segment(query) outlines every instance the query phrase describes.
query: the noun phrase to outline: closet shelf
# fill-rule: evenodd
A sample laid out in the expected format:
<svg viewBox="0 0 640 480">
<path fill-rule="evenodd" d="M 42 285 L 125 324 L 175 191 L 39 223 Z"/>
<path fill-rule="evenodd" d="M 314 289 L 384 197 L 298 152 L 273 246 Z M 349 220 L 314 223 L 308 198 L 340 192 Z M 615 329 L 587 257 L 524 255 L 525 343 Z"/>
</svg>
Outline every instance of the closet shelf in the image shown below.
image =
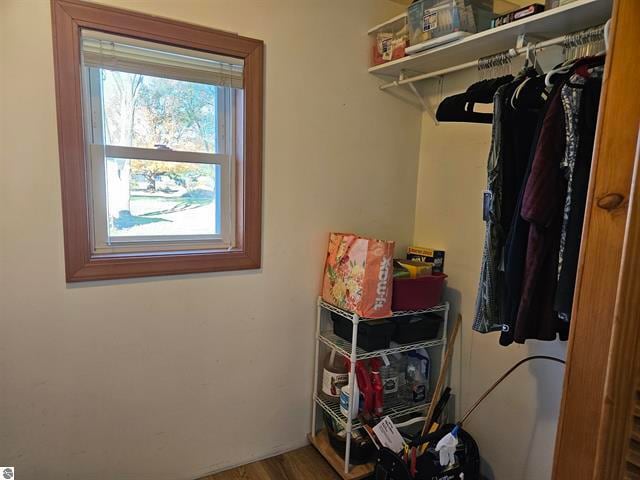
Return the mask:
<svg viewBox="0 0 640 480">
<path fill-rule="evenodd" d="M 425 412 L 430 402 L 415 403 L 411 403 L 401 400 L 394 400 L 384 406 L 382 417 L 389 416 L 392 420 L 410 414 L 418 412 Z M 340 411 L 340 405 L 338 400 L 325 400 L 315 394 L 314 399 L 317 404 L 339 424 L 346 429 L 347 419 Z M 362 428 L 362 423 L 359 418 L 352 421 L 352 431 Z"/>
<path fill-rule="evenodd" d="M 603 23 L 608 19 L 611 13 L 612 0 L 577 0 L 569 4 L 559 7 L 501 26 L 471 35 L 461 40 L 383 64 L 369 68 L 369 73 L 389 77 L 398 77 L 402 74 L 424 74 L 434 72 L 501 52 L 515 47 L 519 35 L 524 34 L 538 40 L 548 39 Z M 392 21 L 398 20 L 396 16 Z"/>
<path fill-rule="evenodd" d="M 417 350 L 421 348 L 429 348 L 444 345 L 445 340 L 442 338 L 432 340 L 400 345 L 381 350 L 369 351 L 357 347 L 356 359 L 361 360 L 399 353 L 407 352 Z M 322 333 L 317 337 L 320 341 L 346 358 L 350 358 L 352 345 L 350 341 L 343 339 L 332 332 L 328 331 Z"/>
<path fill-rule="evenodd" d="M 443 312 L 449 309 L 449 303 L 444 303 L 428 309 L 419 310 L 399 311 L 393 312 L 392 317 L 388 317 L 388 318 L 422 314 L 436 312 Z M 353 320 L 353 313 L 342 309 L 326 302 L 323 300 L 319 300 L 319 306 L 324 309 L 335 313 L 349 320 Z M 370 318 L 360 318 L 359 321 L 363 321 L 374 320 Z"/>
</svg>

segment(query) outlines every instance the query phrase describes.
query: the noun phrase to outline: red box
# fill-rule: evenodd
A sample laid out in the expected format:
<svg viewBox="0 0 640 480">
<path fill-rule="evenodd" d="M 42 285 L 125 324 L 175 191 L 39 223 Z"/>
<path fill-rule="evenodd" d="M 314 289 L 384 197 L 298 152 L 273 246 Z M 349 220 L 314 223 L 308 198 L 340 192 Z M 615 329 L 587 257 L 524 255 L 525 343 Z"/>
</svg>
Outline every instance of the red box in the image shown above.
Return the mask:
<svg viewBox="0 0 640 480">
<path fill-rule="evenodd" d="M 447 277 L 447 274 L 435 274 L 414 279 L 402 278 L 394 278 L 393 282 L 392 299 L 392 311 L 422 310 L 437 306 L 440 302 L 444 286 L 444 282 Z"/>
</svg>

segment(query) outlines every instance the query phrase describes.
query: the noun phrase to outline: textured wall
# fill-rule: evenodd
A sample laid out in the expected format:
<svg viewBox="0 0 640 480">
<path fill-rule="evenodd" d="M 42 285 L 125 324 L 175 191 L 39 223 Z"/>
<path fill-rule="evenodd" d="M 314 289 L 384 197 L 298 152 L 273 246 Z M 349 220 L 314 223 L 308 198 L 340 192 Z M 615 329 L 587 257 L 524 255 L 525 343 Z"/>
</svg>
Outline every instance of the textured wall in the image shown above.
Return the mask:
<svg viewBox="0 0 640 480">
<path fill-rule="evenodd" d="M 263 269 L 256 271 L 66 285 L 64 280 L 63 247 L 49 0 L 4 0 L 0 2 L 1 105 L 0 254 L 0 465 L 16 465 L 19 479 L 183 480 L 302 445 L 309 429 L 315 303 L 329 230 L 349 230 L 396 240 L 405 245 L 412 240 L 421 113 L 377 89 L 378 82 L 366 72 L 369 48 L 365 30 L 397 12 L 399 5 L 381 0 L 179 0 L 119 0 L 109 4 L 232 31 L 262 39 L 266 42 L 266 80 Z"/>
</svg>

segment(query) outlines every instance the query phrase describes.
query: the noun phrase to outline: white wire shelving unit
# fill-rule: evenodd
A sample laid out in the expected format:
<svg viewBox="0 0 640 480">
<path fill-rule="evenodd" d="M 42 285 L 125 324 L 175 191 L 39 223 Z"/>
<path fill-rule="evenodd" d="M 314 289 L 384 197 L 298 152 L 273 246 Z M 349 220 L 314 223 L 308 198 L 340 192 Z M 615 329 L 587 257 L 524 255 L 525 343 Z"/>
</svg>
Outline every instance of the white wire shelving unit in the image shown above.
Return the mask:
<svg viewBox="0 0 640 480">
<path fill-rule="evenodd" d="M 340 411 L 339 400 L 327 399 L 319 395 L 319 374 L 322 367 L 320 359 L 323 348 L 327 351 L 333 350 L 351 361 L 351 378 L 355 378 L 355 369 L 356 361 L 416 350 L 424 348 L 442 347 L 440 363 L 435 364 L 440 368 L 446 347 L 449 309 L 449 303 L 444 303 L 427 309 L 393 312 L 392 318 L 432 313 L 440 313 L 443 319 L 439 334 L 435 339 L 407 344 L 394 344 L 388 348 L 371 351 L 365 350 L 357 346 L 358 328 L 359 323 L 371 320 L 341 309 L 318 298 L 317 308 L 313 403 L 310 439 L 312 443 L 344 479 L 353 480 L 366 477 L 373 472 L 371 466 L 360 465 L 355 467 L 350 466 L 351 433 L 363 427 L 362 420 L 346 418 Z M 346 433 L 346 446 L 344 459 L 338 456 L 329 445 L 325 433 L 318 428 L 318 414 L 320 410 L 330 416 L 336 424 L 342 426 Z M 402 418 L 412 414 L 426 411 L 430 401 L 415 403 L 398 399 L 385 404 L 382 417 L 388 416 L 393 420 Z M 352 322 L 352 341 L 345 340 L 332 332 L 331 313 L 344 317 Z M 351 411 L 353 399 L 353 386 L 350 392 L 349 412 Z M 431 374 L 432 378 L 438 375 L 432 369 Z"/>
<path fill-rule="evenodd" d="M 430 402 L 426 402 L 409 404 L 405 401 L 398 399 L 389 404 L 385 404 L 382 417 L 389 416 L 393 419 L 401 417 L 413 413 L 425 411 Z M 338 400 L 327 400 L 315 394 L 314 398 L 316 403 L 340 425 L 346 429 L 347 419 L 341 412 Z M 361 419 L 354 419 L 352 425 L 352 432 L 362 427 Z"/>
</svg>

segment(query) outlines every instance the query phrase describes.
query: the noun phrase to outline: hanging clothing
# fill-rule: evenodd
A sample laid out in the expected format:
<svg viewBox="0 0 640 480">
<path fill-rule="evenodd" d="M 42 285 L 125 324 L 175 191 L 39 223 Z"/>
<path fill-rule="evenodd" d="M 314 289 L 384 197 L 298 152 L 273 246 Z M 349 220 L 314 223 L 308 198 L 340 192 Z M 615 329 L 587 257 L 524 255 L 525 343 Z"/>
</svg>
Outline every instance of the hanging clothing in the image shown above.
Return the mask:
<svg viewBox="0 0 640 480">
<path fill-rule="evenodd" d="M 558 159 L 563 156 L 566 142 L 563 110 L 560 92 L 556 91 L 556 95 L 552 98 L 544 119 L 529 176 L 525 187 L 520 215 L 530 224 L 527 242 L 526 258 L 524 266 L 522 289 L 514 331 L 514 342 L 523 343 L 527 339 L 552 340 L 556 338 L 561 323 L 553 310 L 553 306 L 557 282 L 557 268 L 560 233 L 562 222 L 562 207 L 566 192 L 566 183 L 558 166 Z"/>
<path fill-rule="evenodd" d="M 500 224 L 506 241 L 516 209 L 521 188 L 526 175 L 531 147 L 534 139 L 540 113 L 546 103 L 546 94 L 544 90 L 544 80 L 537 77 L 537 72 L 530 68 L 524 75 L 513 83 L 504 100 L 503 111 L 501 118 L 501 131 L 503 160 L 502 165 L 503 176 L 502 181 L 502 196 Z"/>
<path fill-rule="evenodd" d="M 560 168 L 564 171 L 564 175 L 567 181 L 567 188 L 564 206 L 563 217 L 563 222 L 561 230 L 558 265 L 558 279 L 562 271 L 564 251 L 565 252 L 567 227 L 570 214 L 573 183 L 573 176 L 579 143 L 579 139 L 578 124 L 580 112 L 580 101 L 583 87 L 587 79 L 579 74 L 573 74 L 569 80 L 562 88 L 560 94 L 565 117 L 565 131 L 566 142 L 565 153 L 560 164 Z M 562 312 L 558 312 L 559 316 L 564 320 L 569 320 Z"/>
<path fill-rule="evenodd" d="M 494 120 L 491 147 L 488 163 L 488 176 L 486 196 L 490 199 L 489 207 L 485 213 L 486 228 L 484 252 L 473 329 L 481 333 L 502 330 L 503 320 L 502 311 L 506 285 L 504 275 L 504 247 L 514 213 L 516 209 L 520 187 L 525 176 L 530 150 L 540 109 L 544 106 L 543 87 L 533 78 L 535 70 L 529 70 L 512 82 L 499 88 L 494 98 Z M 518 97 L 513 96 L 518 89 Z"/>
<path fill-rule="evenodd" d="M 586 202 L 591 166 L 602 81 L 603 67 L 597 67 L 592 70 L 590 78 L 581 81 L 579 108 L 577 118 L 575 138 L 579 141 L 574 151 L 575 158 L 568 189 L 564 212 L 563 233 L 565 246 L 562 255 L 562 263 L 559 271 L 558 282 L 555 298 L 554 307 L 561 319 L 569 322 L 573 303 L 579 255 Z"/>
<path fill-rule="evenodd" d="M 474 330 L 483 333 L 498 330 L 501 326 L 501 309 L 502 283 L 499 277 L 499 271 L 502 234 L 500 224 L 500 209 L 502 193 L 502 163 L 501 159 L 502 153 L 501 119 L 505 94 L 511 87 L 507 84 L 499 87 L 494 95 L 493 112 L 493 119 L 490 151 L 487 166 L 487 188 L 485 195 L 484 210 L 483 214 L 486 226 L 482 260 L 473 326 Z"/>
<path fill-rule="evenodd" d="M 544 125 L 546 116 L 552 102 L 563 84 L 561 79 L 552 89 L 545 104 L 541 97 L 541 104 L 535 112 L 536 116 L 535 123 L 531 117 L 528 127 L 531 136 L 528 144 L 524 145 L 520 152 L 519 157 L 527 163 L 523 178 L 520 184 L 515 207 L 504 248 L 504 274 L 505 286 L 503 298 L 503 323 L 499 343 L 505 347 L 514 342 L 514 328 L 519 308 L 525 267 L 525 263 L 530 224 L 521 217 L 520 213 L 523 204 L 525 187 L 531 171 L 540 135 Z"/>
<path fill-rule="evenodd" d="M 594 125 L 597 117 L 597 102 L 595 112 L 585 113 L 576 109 L 567 114 L 565 105 L 568 99 L 573 106 L 574 99 L 566 96 L 573 91 L 565 89 L 575 72 L 585 72 L 588 67 L 602 63 L 603 59 L 586 58 L 576 62 L 570 72 L 557 77 L 540 121 L 518 207 L 519 213 L 514 215 L 505 247 L 505 291 L 503 311 L 504 325 L 499 344 L 523 343 L 528 339 L 551 340 L 568 338 L 568 323 L 559 318 L 559 302 L 564 302 L 566 311 L 570 313 L 579 247 L 590 161 L 580 163 L 581 179 L 577 179 L 578 153 L 582 147 L 590 156 L 593 145 L 581 145 L 579 121 L 585 115 Z M 571 267 L 562 275 L 567 257 L 568 249 L 571 249 Z M 565 222 L 565 217 L 574 207 L 580 212 Z M 575 188 L 584 189 L 584 195 L 575 194 Z M 569 223 L 576 232 L 569 238 Z M 573 165 L 573 175 L 568 175 L 569 165 Z M 572 202 L 567 206 L 567 194 Z M 571 190 L 567 189 L 571 177 Z M 561 238 L 565 243 L 561 249 Z"/>
</svg>

